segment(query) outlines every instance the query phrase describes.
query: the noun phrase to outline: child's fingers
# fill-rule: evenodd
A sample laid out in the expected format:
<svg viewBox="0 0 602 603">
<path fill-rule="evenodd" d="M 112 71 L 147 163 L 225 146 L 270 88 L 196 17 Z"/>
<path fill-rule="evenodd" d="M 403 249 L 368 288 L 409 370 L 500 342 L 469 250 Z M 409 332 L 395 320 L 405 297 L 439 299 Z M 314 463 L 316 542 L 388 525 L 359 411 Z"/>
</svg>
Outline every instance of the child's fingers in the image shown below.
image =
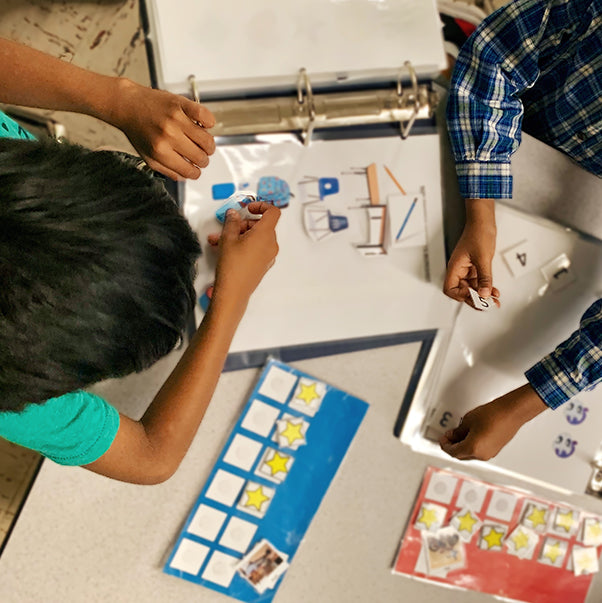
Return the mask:
<svg viewBox="0 0 602 603">
<path fill-rule="evenodd" d="M 252 202 L 247 207 L 250 213 L 255 214 L 261 214 L 262 218 L 258 222 L 265 225 L 264 228 L 269 228 L 274 229 L 280 217 L 280 210 L 271 204 L 264 202 Z"/>
<path fill-rule="evenodd" d="M 193 121 L 206 128 L 212 128 L 215 124 L 215 118 L 211 111 L 199 103 L 186 98 L 182 96 L 181 105 L 182 109 L 187 116 Z"/>
<path fill-rule="evenodd" d="M 207 240 L 210 246 L 217 246 L 219 243 L 221 235 L 220 233 L 212 233 L 208 235 Z"/>
<path fill-rule="evenodd" d="M 226 215 L 224 225 L 221 236 L 221 238 L 225 241 L 237 240 L 241 232 L 241 220 L 240 216 L 236 210 L 231 209 L 226 212 Z"/>
</svg>

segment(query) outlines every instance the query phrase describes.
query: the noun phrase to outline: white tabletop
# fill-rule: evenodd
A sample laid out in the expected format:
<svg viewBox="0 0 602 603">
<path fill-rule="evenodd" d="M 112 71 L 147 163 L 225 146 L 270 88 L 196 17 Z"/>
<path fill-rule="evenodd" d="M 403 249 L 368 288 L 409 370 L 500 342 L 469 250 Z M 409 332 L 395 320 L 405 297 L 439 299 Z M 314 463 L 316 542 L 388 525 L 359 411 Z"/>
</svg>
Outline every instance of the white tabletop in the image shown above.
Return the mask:
<svg viewBox="0 0 602 603">
<path fill-rule="evenodd" d="M 163 485 L 147 487 L 118 483 L 80 469 L 63 467 L 45 461 L 0 562 L 0 600 L 8 603 L 35 602 L 57 603 L 105 601 L 131 603 L 135 601 L 227 602 L 223 595 L 162 573 L 162 565 L 259 373 L 259 368 L 223 374 L 208 412 L 187 455 L 176 475 Z M 371 406 L 297 553 L 275 599 L 279 603 L 298 603 L 304 601 L 395 601 L 465 603 L 492 600 L 486 595 L 443 588 L 391 574 L 391 566 L 429 458 L 410 451 L 393 436 L 393 426 L 421 344 L 411 344 L 296 362 L 297 367 L 367 400 Z M 174 354 L 145 373 L 99 386 L 98 391 L 124 410 L 138 416 L 177 358 Z M 602 578 L 596 577 L 588 602 L 602 601 Z M 584 507 L 601 513 L 602 504 L 582 496 Z M 498 476 L 481 473 L 481 477 L 491 480 Z"/>
</svg>

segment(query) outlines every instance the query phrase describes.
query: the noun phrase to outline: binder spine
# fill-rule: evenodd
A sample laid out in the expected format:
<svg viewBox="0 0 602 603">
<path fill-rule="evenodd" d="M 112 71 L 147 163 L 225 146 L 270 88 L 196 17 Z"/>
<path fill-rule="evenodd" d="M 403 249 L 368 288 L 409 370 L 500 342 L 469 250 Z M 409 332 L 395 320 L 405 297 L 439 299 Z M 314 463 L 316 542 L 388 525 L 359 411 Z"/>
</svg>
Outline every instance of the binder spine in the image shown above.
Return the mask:
<svg viewBox="0 0 602 603">
<path fill-rule="evenodd" d="M 417 120 L 429 119 L 433 117 L 439 98 L 429 83 L 419 83 L 412 65 L 407 61 L 400 70 L 395 85 L 389 88 L 368 89 L 320 93 L 313 92 L 310 77 L 304 68 L 299 70 L 296 95 L 206 102 L 206 106 L 212 111 L 216 119 L 216 125 L 211 131 L 216 136 L 234 136 L 294 132 L 299 134 L 305 146 L 311 142 L 313 132 L 318 129 L 346 127 L 350 126 L 398 123 L 401 138 L 407 138 Z M 198 98 L 195 79 L 193 75 L 189 78 L 191 98 Z M 409 75 L 409 85 L 403 85 L 405 75 Z"/>
</svg>

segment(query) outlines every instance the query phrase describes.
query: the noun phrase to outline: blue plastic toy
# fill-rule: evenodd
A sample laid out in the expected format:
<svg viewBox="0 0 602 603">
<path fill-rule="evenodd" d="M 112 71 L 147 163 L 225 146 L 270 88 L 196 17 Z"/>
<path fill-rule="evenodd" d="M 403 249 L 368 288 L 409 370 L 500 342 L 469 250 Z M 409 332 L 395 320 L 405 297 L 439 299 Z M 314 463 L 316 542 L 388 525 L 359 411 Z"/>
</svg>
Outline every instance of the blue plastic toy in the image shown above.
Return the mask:
<svg viewBox="0 0 602 603">
<path fill-rule="evenodd" d="M 212 186 L 212 198 L 215 200 L 222 200 L 227 199 L 235 193 L 236 189 L 234 183 L 220 183 Z"/>
</svg>

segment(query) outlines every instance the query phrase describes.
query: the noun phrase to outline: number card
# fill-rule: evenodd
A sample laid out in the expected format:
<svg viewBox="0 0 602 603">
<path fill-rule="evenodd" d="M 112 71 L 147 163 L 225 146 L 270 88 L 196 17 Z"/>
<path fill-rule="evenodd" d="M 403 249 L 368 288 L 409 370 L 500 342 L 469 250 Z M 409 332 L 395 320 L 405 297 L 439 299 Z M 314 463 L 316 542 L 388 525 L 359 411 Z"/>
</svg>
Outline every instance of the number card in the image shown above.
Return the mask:
<svg viewBox="0 0 602 603">
<path fill-rule="evenodd" d="M 532 242 L 529 240 L 524 240 L 513 246 L 502 253 L 503 260 L 514 277 L 517 278 L 529 272 L 538 267 L 538 266 L 533 265 L 532 254 Z"/>
<path fill-rule="evenodd" d="M 177 542 L 164 568 L 164 572 L 210 588 L 245 602 L 270 603 L 295 553 L 367 410 L 365 402 L 278 361 L 269 360 L 182 530 Z"/>
</svg>

